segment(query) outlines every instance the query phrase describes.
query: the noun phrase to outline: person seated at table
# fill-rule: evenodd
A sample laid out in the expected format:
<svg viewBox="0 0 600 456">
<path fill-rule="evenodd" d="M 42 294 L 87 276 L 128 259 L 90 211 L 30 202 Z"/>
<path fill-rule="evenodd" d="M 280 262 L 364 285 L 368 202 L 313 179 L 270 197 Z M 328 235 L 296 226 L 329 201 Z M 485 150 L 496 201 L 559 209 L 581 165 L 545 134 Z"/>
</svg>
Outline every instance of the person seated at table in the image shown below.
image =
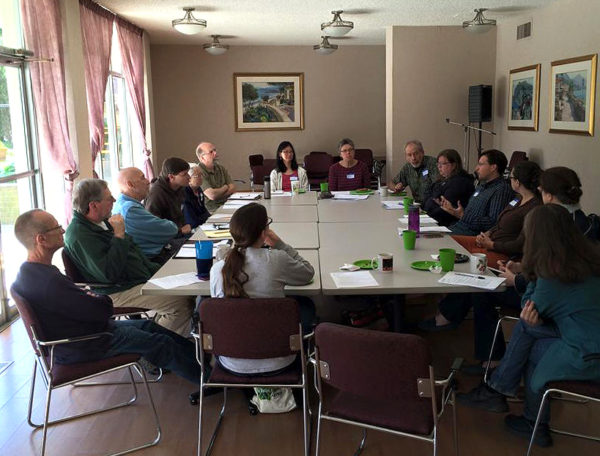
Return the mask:
<svg viewBox="0 0 600 456">
<path fill-rule="evenodd" d="M 170 157 L 164 161 L 162 167 L 160 175 L 156 181 L 152 184 L 148 195 L 145 200 L 145 206 L 147 210 L 156 216 L 165 219 L 173 221 L 177 226 L 183 236 L 189 236 L 191 233 L 191 226 L 186 222 L 183 214 L 182 207 L 185 196 L 184 188 L 188 186 L 190 179 L 188 172 L 190 168 L 189 164 L 185 160 L 175 157 Z"/>
<path fill-rule="evenodd" d="M 204 204 L 204 194 L 201 187 L 202 183 L 202 173 L 199 166 L 192 166 L 189 171 L 190 178 L 190 182 L 188 186 L 184 188 L 185 196 L 183 203 L 183 211 L 185 223 L 190 225 L 192 229 L 204 224 L 210 215 Z"/>
<path fill-rule="evenodd" d="M 521 318 L 514 329 L 505 354 L 487 382 L 468 392 L 456 396 L 460 404 L 499 413 L 510 411 L 505 396 L 515 397 L 523 376 L 525 384 L 525 400 L 523 415 L 507 415 L 504 422 L 512 433 L 530 439 L 546 384 L 552 381 L 577 380 L 600 381 L 600 307 L 597 301 L 600 290 L 600 246 L 586 239 L 575 225 L 571 215 L 565 208 L 555 204 L 547 204 L 534 209 L 526 216 L 524 254 L 522 265 L 523 273 L 530 281 L 522 302 Z M 552 440 L 548 426 L 550 409 L 548 404 L 540 416 L 540 424 L 534 442 L 543 447 L 552 446 Z"/>
<path fill-rule="evenodd" d="M 437 163 L 434 157 L 426 155 L 421 141 L 417 140 L 411 140 L 406 143 L 404 147 L 406 162 L 399 172 L 388 186 L 392 192 L 399 192 L 409 186 L 415 202 L 424 203 L 426 193 L 428 192 L 433 184 L 439 178 Z"/>
<path fill-rule="evenodd" d="M 112 213 L 121 215 L 125 223 L 125 232 L 132 237 L 134 241 L 151 261 L 163 264 L 181 247 L 182 242 L 177 238 L 179 231 L 177 225 L 171 221 L 157 217 L 144 208 L 141 202 L 148 194 L 149 183 L 142 171 L 134 167 L 121 169 L 117 178 L 117 182 L 121 191 L 113 207 Z"/>
<path fill-rule="evenodd" d="M 285 297 L 284 290 L 285 285 L 307 285 L 314 277 L 314 269 L 310 263 L 300 256 L 296 250 L 282 241 L 269 227 L 271 221 L 264 206 L 255 203 L 251 203 L 236 210 L 230 220 L 230 230 L 234 243 L 224 260 L 215 263 L 210 272 L 210 289 L 212 297 L 243 298 L 274 298 Z M 253 374 L 275 372 L 288 366 L 295 360 L 295 355 L 268 359 L 242 359 L 226 357 L 220 357 L 218 361 L 226 370 L 239 374 Z M 295 298 L 299 303 L 303 327 L 309 330 L 314 319 L 314 306 L 310 300 Z M 266 244 L 270 249 L 262 248 Z"/>
<path fill-rule="evenodd" d="M 353 140 L 344 137 L 338 144 L 337 148 L 342 160 L 332 165 L 329 169 L 328 183 L 330 191 L 367 190 L 370 186 L 371 174 L 364 162 L 355 159 L 355 150 Z"/>
<path fill-rule="evenodd" d="M 223 205 L 229 196 L 236 192 L 236 187 L 226 168 L 218 163 L 218 155 L 216 146 L 209 142 L 201 142 L 196 149 L 196 155 L 198 159 L 198 164 L 201 168 L 203 181 L 201 186 L 206 197 L 205 204 L 210 213 L 214 213 L 217 209 Z"/>
<path fill-rule="evenodd" d="M 463 208 L 462 203 L 458 202 L 456 207 L 449 201 L 441 196 L 441 208 L 459 220 L 449 227 L 455 235 L 466 235 L 475 236 L 492 228 L 496 223 L 499 215 L 513 197 L 512 188 L 502 176 L 507 165 L 506 156 L 500 150 L 491 149 L 483 152 L 480 157 L 475 171 L 479 179 L 479 183 L 469 201 L 467 206 Z"/>
<path fill-rule="evenodd" d="M 276 161 L 276 167 L 270 172 L 271 191 L 278 191 L 291 192 L 291 181 L 299 181 L 301 190 L 309 191 L 309 183 L 306 171 L 300 166 L 297 163 L 295 151 L 292 144 L 288 141 L 282 141 L 277 148 Z"/>
<path fill-rule="evenodd" d="M 581 209 L 580 204 L 580 199 L 582 195 L 581 183 L 575 171 L 565 167 L 552 167 L 544 171 L 541 176 L 540 183 L 540 189 L 542 198 L 545 204 L 552 203 L 561 205 L 567 209 L 572 216 L 575 224 L 586 237 L 593 240 L 599 240 L 599 227 L 594 225 L 593 220 L 588 217 Z"/>
<path fill-rule="evenodd" d="M 512 257 L 521 258 L 524 239 L 522 229 L 525 216 L 535 207 L 542 203 L 538 188 L 542 171 L 538 164 L 531 161 L 523 161 L 516 164 L 510 175 L 510 182 L 512 190 L 516 193 L 516 197 L 512 200 L 500 214 L 494 227 L 476 236 L 468 236 L 452 235 L 455 240 L 471 253 L 486 253 L 489 265 L 496 265 L 499 260 L 505 261 Z"/>
<path fill-rule="evenodd" d="M 109 332 L 107 336 L 77 343 L 57 345 L 55 351 L 57 364 L 69 364 L 95 361 L 124 354 L 138 354 L 155 366 L 167 369 L 197 385 L 199 381 L 200 369 L 196 359 L 194 343 L 150 320 L 113 320 L 113 302 L 109 296 L 95 293 L 78 287 L 51 263 L 55 252 L 64 246 L 63 229 L 52 215 L 39 208 L 20 214 L 15 223 L 15 237 L 27 248 L 27 260 L 22 264 L 13 286 L 17 293 L 27 300 L 38 318 L 42 331 L 50 341 L 88 335 L 100 332 Z"/>
<path fill-rule="evenodd" d="M 464 170 L 462 164 L 462 160 L 458 152 L 453 149 L 445 149 L 438 154 L 437 159 L 437 168 L 439 172 L 439 179 L 433 183 L 432 187 L 425 192 L 423 208 L 429 216 L 433 218 L 442 226 L 447 226 L 457 222 L 456 218 L 441 208 L 441 198 L 443 197 L 454 205 L 460 204 L 465 207 L 474 190 L 473 177 Z"/>
</svg>

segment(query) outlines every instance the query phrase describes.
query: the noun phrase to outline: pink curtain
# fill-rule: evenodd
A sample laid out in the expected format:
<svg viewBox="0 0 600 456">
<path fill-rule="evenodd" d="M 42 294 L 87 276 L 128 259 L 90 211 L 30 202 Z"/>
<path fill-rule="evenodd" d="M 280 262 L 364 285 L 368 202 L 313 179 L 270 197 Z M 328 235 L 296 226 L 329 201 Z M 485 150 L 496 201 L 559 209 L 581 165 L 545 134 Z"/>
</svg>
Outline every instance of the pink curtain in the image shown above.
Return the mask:
<svg viewBox="0 0 600 456">
<path fill-rule="evenodd" d="M 65 221 L 69 221 L 71 216 L 73 180 L 79 175 L 77 165 L 70 142 L 66 110 L 66 95 L 62 33 L 59 0 L 21 0 L 21 8 L 26 46 L 37 57 L 53 58 L 53 62 L 33 62 L 29 64 L 40 144 L 40 153 L 65 177 Z"/>
<path fill-rule="evenodd" d="M 129 92 L 131 96 L 140 128 L 141 136 L 141 140 L 145 157 L 144 166 L 144 172 L 149 181 L 154 178 L 154 172 L 151 160 L 151 151 L 147 149 L 146 138 L 146 124 L 145 120 L 146 113 L 144 95 L 144 63 L 143 40 L 143 30 L 121 18 L 117 17 L 116 21 L 117 27 L 117 32 L 121 48 L 123 71 Z"/>
<path fill-rule="evenodd" d="M 104 137 L 104 103 L 106 86 L 109 74 L 113 23 L 115 15 L 90 0 L 79 0 L 85 70 L 86 94 L 88 109 L 92 162 L 95 163 L 97 155 L 103 147 Z"/>
</svg>

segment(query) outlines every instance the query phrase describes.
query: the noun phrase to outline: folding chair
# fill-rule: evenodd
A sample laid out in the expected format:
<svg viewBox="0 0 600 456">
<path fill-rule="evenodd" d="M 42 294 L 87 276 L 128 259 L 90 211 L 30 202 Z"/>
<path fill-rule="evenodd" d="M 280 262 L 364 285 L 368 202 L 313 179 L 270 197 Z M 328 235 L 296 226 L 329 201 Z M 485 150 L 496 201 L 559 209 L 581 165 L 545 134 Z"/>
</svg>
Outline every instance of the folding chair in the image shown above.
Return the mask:
<svg viewBox="0 0 600 456">
<path fill-rule="evenodd" d="M 203 300 L 200 306 L 200 321 L 198 327 L 198 333 L 194 335 L 196 342 L 198 363 L 202 366 L 200 379 L 199 406 L 198 454 L 202 456 L 203 399 L 204 389 L 211 387 L 224 387 L 224 398 L 220 414 L 210 440 L 206 455 L 210 455 L 225 413 L 228 387 L 242 388 L 265 387 L 288 387 L 302 390 L 304 456 L 308 456 L 310 446 L 308 426 L 308 396 L 306 376 L 306 361 L 298 305 L 292 298 L 247 299 L 211 298 Z M 298 360 L 283 372 L 270 376 L 237 376 L 225 370 L 216 363 L 209 377 L 205 379 L 205 354 L 246 359 L 261 359 L 294 355 L 298 355 Z"/>
<path fill-rule="evenodd" d="M 158 444 L 161 437 L 161 429 L 155 405 L 143 370 L 139 364 L 140 355 L 134 354 L 126 354 L 91 362 L 84 362 L 66 365 L 56 363 L 54 357 L 55 348 L 60 345 L 85 341 L 109 335 L 108 332 L 51 341 L 45 338 L 42 327 L 33 309 L 28 301 L 11 288 L 11 292 L 26 329 L 36 357 L 34 365 L 30 394 L 27 419 L 30 426 L 37 428 L 43 428 L 41 455 L 45 454 L 48 426 L 130 405 L 137 400 L 137 388 L 131 368 L 135 367 L 142 378 L 154 417 L 156 428 L 156 434 L 153 440 L 138 446 L 112 454 L 113 456 L 125 454 Z M 120 370 L 127 368 L 133 389 L 133 395 L 129 400 L 103 408 L 85 412 L 54 420 L 49 420 L 51 398 L 53 390 L 104 374 Z M 35 391 L 36 373 L 38 365 L 47 390 L 45 407 L 44 422 L 40 424 L 34 423 L 32 419 L 33 400 Z"/>
<path fill-rule="evenodd" d="M 444 380 L 435 380 L 430 351 L 426 341 L 419 336 L 354 328 L 324 322 L 315 329 L 315 346 L 316 384 L 320 399 L 318 417 L 316 456 L 319 456 L 322 420 L 326 420 L 363 427 L 363 438 L 354 456 L 359 455 L 365 446 L 368 428 L 429 442 L 433 445 L 433 455 L 437 455 L 438 423 L 447 403 L 454 405 L 453 378 L 463 360 L 457 359 L 453 364 L 450 375 Z M 455 407 L 453 407 L 454 443 L 455 451 L 458 456 L 458 448 Z"/>
<path fill-rule="evenodd" d="M 545 406 L 550 406 L 550 400 L 561 400 L 581 404 L 586 404 L 590 402 L 596 403 L 600 403 L 600 382 L 588 381 L 575 381 L 566 380 L 562 381 L 553 381 L 546 384 L 546 388 L 540 405 L 532 433 L 527 452 L 527 456 L 532 453 L 535 436 L 539 426 L 543 411 Z M 600 436 L 594 436 L 561 430 L 550 426 L 550 431 L 557 434 L 565 435 L 600 442 Z M 493 343 L 490 352 L 490 358 L 500 330 L 507 322 L 515 323 L 520 319 L 513 317 L 501 317 L 497 324 Z M 590 360 L 595 359 L 600 359 L 600 353 L 587 355 Z M 486 369 L 484 380 L 486 383 L 488 379 L 488 369 Z"/>
</svg>

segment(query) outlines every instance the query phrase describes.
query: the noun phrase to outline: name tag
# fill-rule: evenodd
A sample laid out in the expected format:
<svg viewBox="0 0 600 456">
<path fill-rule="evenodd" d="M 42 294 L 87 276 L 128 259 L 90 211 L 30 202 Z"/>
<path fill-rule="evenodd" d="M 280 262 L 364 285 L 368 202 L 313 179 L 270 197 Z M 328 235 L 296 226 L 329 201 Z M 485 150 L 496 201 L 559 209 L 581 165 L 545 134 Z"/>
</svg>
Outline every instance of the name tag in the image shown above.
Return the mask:
<svg viewBox="0 0 600 456">
<path fill-rule="evenodd" d="M 476 191 L 473 195 L 473 197 L 477 197 L 478 196 L 480 192 L 478 191 Z"/>
<path fill-rule="evenodd" d="M 298 177 L 296 176 L 291 176 L 290 179 L 290 181 L 297 181 L 298 179 Z"/>
<path fill-rule="evenodd" d="M 513 200 L 508 204 L 513 207 L 517 205 L 518 204 L 518 200 L 516 199 L 514 200 Z"/>
<path fill-rule="evenodd" d="M 429 173 L 428 169 L 424 169 L 422 172 L 422 176 L 425 177 L 429 174 Z"/>
<path fill-rule="evenodd" d="M 353 179 L 355 178 L 355 174 L 354 173 L 350 173 L 346 175 L 347 179 Z"/>
</svg>

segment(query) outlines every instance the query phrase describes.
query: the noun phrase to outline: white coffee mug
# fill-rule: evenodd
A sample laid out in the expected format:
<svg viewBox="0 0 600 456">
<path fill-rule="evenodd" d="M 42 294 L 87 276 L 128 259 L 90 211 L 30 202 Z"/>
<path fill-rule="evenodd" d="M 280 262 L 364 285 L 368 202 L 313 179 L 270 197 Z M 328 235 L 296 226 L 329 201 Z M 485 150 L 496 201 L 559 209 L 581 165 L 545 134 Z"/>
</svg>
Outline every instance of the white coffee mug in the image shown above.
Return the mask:
<svg viewBox="0 0 600 456">
<path fill-rule="evenodd" d="M 386 186 L 381 186 L 380 189 L 380 193 L 381 197 L 387 197 L 388 195 L 388 187 Z"/>
<path fill-rule="evenodd" d="M 390 253 L 379 253 L 376 257 L 371 260 L 372 268 L 374 265 L 377 261 L 377 270 L 381 272 L 393 272 L 393 255 Z"/>
<path fill-rule="evenodd" d="M 475 253 L 470 256 L 470 272 L 474 274 L 481 274 L 485 273 L 487 266 L 487 256 L 482 253 Z"/>
</svg>

